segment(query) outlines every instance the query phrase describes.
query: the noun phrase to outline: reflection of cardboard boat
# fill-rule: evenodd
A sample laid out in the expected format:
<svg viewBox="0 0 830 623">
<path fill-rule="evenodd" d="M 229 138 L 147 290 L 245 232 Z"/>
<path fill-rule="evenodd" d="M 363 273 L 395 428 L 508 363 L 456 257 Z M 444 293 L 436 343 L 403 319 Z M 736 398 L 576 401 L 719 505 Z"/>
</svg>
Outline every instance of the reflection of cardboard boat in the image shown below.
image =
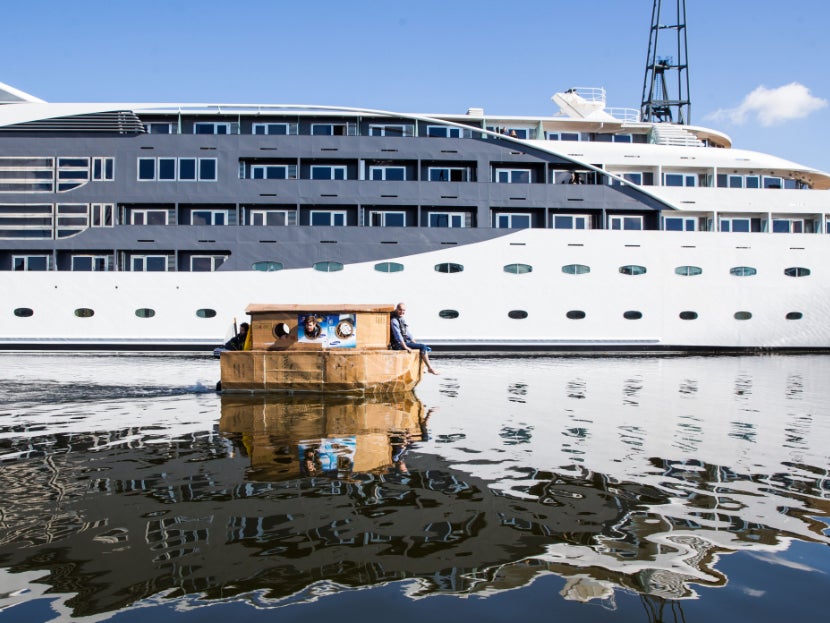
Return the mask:
<svg viewBox="0 0 830 623">
<path fill-rule="evenodd" d="M 322 305 L 301 307 L 296 305 L 257 305 L 248 306 L 246 311 L 251 317 L 252 350 L 222 352 L 221 358 L 221 389 L 225 392 L 315 392 L 361 394 L 384 394 L 411 391 L 421 379 L 422 369 L 418 352 L 389 350 L 390 314 L 395 307 L 388 305 Z M 323 330 L 311 336 L 305 335 L 301 320 L 312 315 Z"/>
<path fill-rule="evenodd" d="M 239 435 L 241 444 L 249 455 L 256 479 L 280 480 L 309 475 L 322 474 L 344 476 L 352 472 L 372 472 L 392 465 L 397 443 L 420 438 L 423 406 L 411 391 L 394 396 L 394 400 L 382 400 L 376 397 L 352 398 L 345 396 L 267 396 L 223 395 L 219 429 L 223 434 Z M 308 450 L 314 450 L 322 463 L 311 469 L 306 463 Z"/>
</svg>

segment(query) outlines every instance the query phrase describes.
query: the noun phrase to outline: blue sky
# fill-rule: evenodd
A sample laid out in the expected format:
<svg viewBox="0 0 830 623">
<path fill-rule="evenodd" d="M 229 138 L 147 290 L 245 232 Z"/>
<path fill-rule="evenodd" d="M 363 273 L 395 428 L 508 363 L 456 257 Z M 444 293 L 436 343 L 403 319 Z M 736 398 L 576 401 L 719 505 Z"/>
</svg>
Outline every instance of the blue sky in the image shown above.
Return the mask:
<svg viewBox="0 0 830 623">
<path fill-rule="evenodd" d="M 575 86 L 606 87 L 610 106 L 639 108 L 652 12 L 652 0 L 515 0 L 511 2 L 452 0 L 319 0 L 315 2 L 182 0 L 73 0 L 5 2 L 0 25 L 0 81 L 50 101 L 141 101 L 327 104 L 424 113 L 461 113 L 474 106 L 496 115 L 551 115 L 558 110 L 550 101 L 552 93 Z M 825 148 L 830 128 L 830 37 L 826 36 L 830 5 L 824 0 L 773 3 L 763 0 L 686 0 L 693 124 L 715 127 L 731 136 L 735 146 L 770 153 L 830 172 L 830 151 Z M 674 0 L 664 0 L 664 14 L 673 18 Z"/>
</svg>

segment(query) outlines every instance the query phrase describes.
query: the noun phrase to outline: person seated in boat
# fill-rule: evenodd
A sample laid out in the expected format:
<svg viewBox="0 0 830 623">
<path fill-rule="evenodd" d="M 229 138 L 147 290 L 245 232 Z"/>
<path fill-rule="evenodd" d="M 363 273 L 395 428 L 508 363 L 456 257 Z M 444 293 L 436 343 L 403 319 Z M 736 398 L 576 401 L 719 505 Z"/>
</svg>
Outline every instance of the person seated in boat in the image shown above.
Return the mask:
<svg viewBox="0 0 830 623">
<path fill-rule="evenodd" d="M 242 322 L 239 327 L 239 332 L 233 337 L 225 343 L 225 348 L 228 350 L 243 350 L 250 327 L 248 322 Z"/>
<path fill-rule="evenodd" d="M 432 349 L 428 346 L 415 341 L 410 332 L 407 324 L 404 318 L 406 311 L 406 305 L 402 302 L 397 304 L 391 318 L 391 348 L 394 350 L 405 350 L 410 353 L 413 350 L 419 350 L 421 359 L 424 363 L 429 373 L 434 374 L 439 374 L 432 366 L 428 354 Z"/>
<path fill-rule="evenodd" d="M 582 184 L 582 181 L 578 173 L 572 171 L 570 179 L 568 183 L 571 184 Z"/>
<path fill-rule="evenodd" d="M 321 328 L 315 315 L 309 314 L 304 318 L 303 327 L 304 337 L 307 339 L 318 339 L 321 335 Z"/>
</svg>

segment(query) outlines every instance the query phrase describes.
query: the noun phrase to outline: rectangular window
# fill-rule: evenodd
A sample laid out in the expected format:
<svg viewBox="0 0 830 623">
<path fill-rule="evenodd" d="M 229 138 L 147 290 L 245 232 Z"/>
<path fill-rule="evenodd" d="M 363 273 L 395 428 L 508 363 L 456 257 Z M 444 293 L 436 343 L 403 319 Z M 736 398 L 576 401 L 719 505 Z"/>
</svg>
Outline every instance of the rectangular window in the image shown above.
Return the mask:
<svg viewBox="0 0 830 623">
<path fill-rule="evenodd" d="M 494 227 L 501 228 L 531 228 L 531 216 L 527 214 L 504 213 L 494 215 Z"/>
<path fill-rule="evenodd" d="M 213 209 L 199 209 L 190 211 L 190 225 L 227 225 L 229 218 L 229 210 Z"/>
<path fill-rule="evenodd" d="M 763 176 L 763 188 L 768 189 L 779 189 L 783 188 L 783 181 L 781 177 L 777 177 Z"/>
<path fill-rule="evenodd" d="M 334 136 L 345 136 L 354 134 L 354 132 L 350 132 L 349 124 L 317 123 L 311 123 L 311 135 Z"/>
<path fill-rule="evenodd" d="M 284 226 L 288 225 L 288 212 L 280 210 L 255 209 L 250 211 L 249 224 L 255 226 Z"/>
<path fill-rule="evenodd" d="M 631 216 L 611 215 L 609 217 L 610 229 L 615 230 L 643 230 L 643 216 Z"/>
<path fill-rule="evenodd" d="M 687 173 L 664 173 L 664 186 L 677 187 L 697 187 L 697 177 L 695 174 Z"/>
<path fill-rule="evenodd" d="M 497 168 L 495 172 L 495 181 L 499 183 L 519 183 L 526 184 L 531 182 L 531 169 L 511 169 Z"/>
<path fill-rule="evenodd" d="M 197 181 L 197 158 L 178 158 L 178 173 L 180 181 Z"/>
<path fill-rule="evenodd" d="M 427 127 L 427 137 L 462 138 L 462 129 L 457 127 L 443 126 L 437 126 L 431 125 Z"/>
<path fill-rule="evenodd" d="M 469 181 L 470 177 L 468 168 L 456 167 L 428 167 L 428 177 L 429 181 L 440 181 L 463 182 Z"/>
<path fill-rule="evenodd" d="M 555 229 L 574 229 L 581 230 L 590 229 L 590 217 L 586 215 L 555 214 L 552 219 L 552 227 Z"/>
<path fill-rule="evenodd" d="M 173 124 L 168 122 L 150 122 L 145 124 L 145 128 L 147 133 L 152 134 L 173 134 Z"/>
<path fill-rule="evenodd" d="M 347 213 L 344 211 L 310 211 L 310 224 L 313 226 L 345 226 L 347 223 Z"/>
<path fill-rule="evenodd" d="M 456 213 L 448 213 L 430 212 L 428 215 L 428 221 L 429 227 L 442 228 L 457 228 L 464 227 L 464 215 Z"/>
<path fill-rule="evenodd" d="M 728 188 L 743 188 L 744 182 L 743 176 L 735 175 L 728 175 Z"/>
<path fill-rule="evenodd" d="M 613 142 L 618 143 L 633 143 L 633 135 L 629 134 L 614 134 L 613 137 Z"/>
<path fill-rule="evenodd" d="M 176 158 L 159 158 L 157 163 L 158 177 L 158 181 L 175 181 L 177 178 L 176 164 L 177 164 Z"/>
<path fill-rule="evenodd" d="M 370 220 L 371 226 L 388 227 L 406 227 L 406 212 L 372 211 L 370 214 Z"/>
<path fill-rule="evenodd" d="M 402 166 L 369 166 L 370 180 L 402 181 L 406 181 L 406 168 Z"/>
<path fill-rule="evenodd" d="M 152 181 L 156 179 L 156 158 L 138 158 L 138 181 Z"/>
<path fill-rule="evenodd" d="M 724 232 L 745 233 L 751 232 L 751 218 L 720 218 L 720 231 Z"/>
<path fill-rule="evenodd" d="M 47 271 L 49 267 L 49 255 L 26 255 L 24 256 L 16 255 L 12 257 L 14 271 Z"/>
<path fill-rule="evenodd" d="M 130 211 L 130 224 L 135 225 L 168 225 L 168 211 L 161 209 L 134 209 Z"/>
<path fill-rule="evenodd" d="M 258 135 L 284 135 L 297 134 L 297 129 L 296 124 L 282 123 L 253 123 L 253 134 Z"/>
<path fill-rule="evenodd" d="M 91 204 L 91 227 L 114 227 L 114 204 Z"/>
<path fill-rule="evenodd" d="M 803 219 L 783 219 L 777 218 L 772 221 L 773 225 L 772 229 L 773 233 L 805 233 L 805 223 Z"/>
<path fill-rule="evenodd" d="M 251 179 L 296 179 L 296 165 L 251 165 L 250 172 Z"/>
<path fill-rule="evenodd" d="M 96 181 L 114 181 L 114 158 L 95 157 L 97 158 L 93 158 L 93 164 L 92 179 Z"/>
<path fill-rule="evenodd" d="M 391 136 L 406 137 L 413 136 L 414 134 L 412 125 L 404 124 L 371 124 L 369 127 L 369 136 Z"/>
<path fill-rule="evenodd" d="M 71 257 L 71 270 L 78 272 L 101 272 L 110 270 L 109 265 L 109 256 L 105 255 L 76 255 Z"/>
<path fill-rule="evenodd" d="M 575 132 L 547 132 L 547 136 L 548 140 L 575 141 L 580 141 L 580 134 Z"/>
<path fill-rule="evenodd" d="M 190 257 L 190 272 L 212 272 L 219 268 L 227 258 L 227 256 L 195 255 Z"/>
<path fill-rule="evenodd" d="M 167 272 L 168 257 L 164 255 L 133 255 L 130 259 L 130 270 L 134 272 Z"/>
<path fill-rule="evenodd" d="M 231 124 L 227 122 L 195 122 L 193 128 L 194 134 L 209 135 L 227 135 L 231 133 Z"/>
<path fill-rule="evenodd" d="M 317 165 L 312 165 L 310 168 L 310 179 L 315 180 L 343 180 L 347 179 L 347 166 Z"/>
<path fill-rule="evenodd" d="M 696 219 L 687 217 L 664 217 L 664 231 L 696 231 L 697 227 Z"/>
<path fill-rule="evenodd" d="M 199 181 L 217 181 L 217 160 L 212 158 L 199 158 Z"/>
</svg>

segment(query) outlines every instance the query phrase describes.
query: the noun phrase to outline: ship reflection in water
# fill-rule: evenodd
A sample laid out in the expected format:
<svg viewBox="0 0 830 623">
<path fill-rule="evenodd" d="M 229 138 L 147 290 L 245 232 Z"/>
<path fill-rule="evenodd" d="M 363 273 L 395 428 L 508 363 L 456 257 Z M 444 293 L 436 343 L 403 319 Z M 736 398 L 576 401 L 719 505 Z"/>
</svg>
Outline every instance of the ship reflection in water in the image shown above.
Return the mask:
<svg viewBox="0 0 830 623">
<path fill-rule="evenodd" d="M 557 578 L 558 602 L 590 602 L 614 609 L 625 595 L 640 598 L 636 620 L 670 620 L 663 607 L 677 613 L 741 580 L 722 571 L 726 556 L 737 554 L 769 563 L 767 583 L 775 585 L 783 568 L 794 568 L 826 585 L 830 554 L 830 415 L 824 379 L 830 378 L 830 360 L 822 357 L 627 359 L 443 360 L 441 378 L 419 387 L 418 393 L 381 399 L 268 396 L 217 396 L 197 389 L 209 385 L 212 367 L 198 359 L 52 358 L 67 371 L 62 380 L 35 356 L 28 367 L 3 356 L 0 422 L 0 605 L 10 617 L 45 599 L 64 618 L 102 615 L 174 603 L 181 609 L 213 605 L 219 621 L 222 605 L 242 600 L 262 610 L 294 603 L 300 609 L 350 591 L 396 585 L 405 603 L 437 594 L 496 597 L 545 577 Z M 786 559 L 796 542 L 808 548 L 798 563 Z M 189 374 L 199 383 L 183 390 L 169 384 Z M 100 378 L 142 378 L 141 387 Z M 462 614 L 465 602 L 441 606 Z M 794 596 L 789 613 L 805 606 Z M 520 590 L 509 608 L 521 607 Z"/>
</svg>

